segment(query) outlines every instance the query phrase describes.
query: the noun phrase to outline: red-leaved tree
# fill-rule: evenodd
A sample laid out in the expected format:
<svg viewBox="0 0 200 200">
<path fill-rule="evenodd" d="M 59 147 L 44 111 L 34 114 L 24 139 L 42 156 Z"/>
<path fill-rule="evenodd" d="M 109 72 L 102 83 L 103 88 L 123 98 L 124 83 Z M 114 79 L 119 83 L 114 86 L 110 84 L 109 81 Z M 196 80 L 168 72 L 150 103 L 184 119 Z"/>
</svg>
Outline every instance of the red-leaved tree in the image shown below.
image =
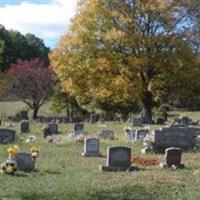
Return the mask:
<svg viewBox="0 0 200 200">
<path fill-rule="evenodd" d="M 42 61 L 37 58 L 36 58 L 29 61 L 19 61 L 15 64 L 13 64 L 8 72 L 12 79 L 12 85 L 11 90 L 15 95 L 15 96 L 21 100 L 26 104 L 30 107 L 29 108 L 33 110 L 33 119 L 37 119 L 37 115 L 40 108 L 43 105 L 47 102 L 50 96 L 52 91 L 53 75 L 51 70 Z"/>
</svg>

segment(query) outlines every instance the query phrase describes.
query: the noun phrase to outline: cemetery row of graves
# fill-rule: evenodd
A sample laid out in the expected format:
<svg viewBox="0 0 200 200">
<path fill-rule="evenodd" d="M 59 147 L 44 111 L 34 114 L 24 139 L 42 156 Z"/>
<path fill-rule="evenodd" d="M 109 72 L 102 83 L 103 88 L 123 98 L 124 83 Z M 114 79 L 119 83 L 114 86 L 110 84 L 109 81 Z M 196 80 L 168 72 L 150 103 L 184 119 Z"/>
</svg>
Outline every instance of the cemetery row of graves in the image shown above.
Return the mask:
<svg viewBox="0 0 200 200">
<path fill-rule="evenodd" d="M 2 122 L 0 129 L 0 148 L 4 151 L 1 156 L 1 170 L 3 183 L 8 176 L 8 180 L 19 180 L 19 183 L 25 181 L 27 188 L 30 183 L 30 177 L 35 176 L 39 177 L 41 174 L 48 172 L 48 178 L 54 176 L 45 167 L 52 167 L 58 180 L 62 177 L 67 177 L 67 172 L 76 166 L 81 166 L 88 171 L 92 170 L 91 174 L 88 175 L 90 180 L 94 174 L 99 173 L 97 178 L 93 178 L 99 181 L 99 177 L 104 177 L 107 182 L 117 179 L 118 180 L 125 176 L 129 181 L 121 182 L 122 185 L 130 184 L 130 178 L 138 180 L 135 176 L 140 176 L 146 172 L 148 177 L 149 170 L 163 174 L 163 178 L 169 173 L 174 173 L 174 169 L 177 174 L 183 173 L 189 167 L 192 162 L 188 165 L 183 156 L 196 150 L 195 155 L 198 155 L 200 129 L 198 125 L 191 125 L 191 121 L 183 119 L 175 120 L 171 123 L 167 123 L 156 126 L 146 126 L 135 120 L 131 124 L 109 123 L 74 123 L 68 128 L 65 123 L 60 123 L 54 119 L 46 123 L 31 122 L 27 120 L 23 120 L 18 123 L 8 123 Z M 75 175 L 68 180 L 73 182 L 77 174 L 84 177 L 84 171 L 70 172 Z M 61 164 L 63 174 L 59 176 L 59 172 L 55 171 L 60 169 Z M 109 181 L 105 178 L 105 176 L 110 176 Z M 82 182 L 82 188 L 86 187 Z M 120 130 L 115 129 L 120 126 Z M 141 183 L 146 181 L 142 179 Z M 100 181 L 105 184 L 104 180 Z M 156 179 L 155 184 L 158 184 Z"/>
</svg>

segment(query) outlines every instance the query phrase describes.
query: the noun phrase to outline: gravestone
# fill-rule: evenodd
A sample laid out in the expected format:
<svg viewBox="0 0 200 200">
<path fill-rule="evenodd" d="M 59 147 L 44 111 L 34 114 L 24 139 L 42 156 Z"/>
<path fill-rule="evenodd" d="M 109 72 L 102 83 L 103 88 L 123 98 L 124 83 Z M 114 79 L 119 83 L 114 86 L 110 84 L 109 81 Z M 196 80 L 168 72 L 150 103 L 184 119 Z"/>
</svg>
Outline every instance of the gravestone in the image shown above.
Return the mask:
<svg viewBox="0 0 200 200">
<path fill-rule="evenodd" d="M 177 166 L 177 167 L 181 165 L 181 161 L 182 151 L 180 148 L 170 147 L 172 148 L 167 148 L 165 151 L 165 161 L 167 166 L 171 167 L 172 165 Z"/>
<path fill-rule="evenodd" d="M 119 146 L 120 147 L 112 147 L 107 149 L 107 157 L 106 166 L 100 166 L 100 169 L 103 171 L 131 171 L 135 169 L 132 165 L 131 167 L 131 149 L 127 147 L 123 147 Z"/>
<path fill-rule="evenodd" d="M 148 133 L 149 135 L 149 130 L 147 129 L 138 129 L 137 131 L 136 129 L 135 137 L 135 141 L 143 141 L 143 140 L 147 135 Z"/>
<path fill-rule="evenodd" d="M 200 129 L 198 128 L 193 128 L 185 126 L 175 125 L 177 126 L 173 126 L 166 128 L 164 128 L 160 130 L 154 130 L 152 133 L 151 141 L 153 145 L 153 148 L 154 152 L 162 152 L 167 148 L 174 147 L 178 147 L 182 149 L 183 150 L 191 148 L 194 148 L 196 143 L 195 140 L 195 139 L 199 134 L 200 136 Z"/>
<path fill-rule="evenodd" d="M 31 153 L 25 152 L 21 152 L 15 155 L 15 160 L 17 164 L 17 169 L 21 171 L 28 172 L 34 171 L 35 167 L 35 162 L 32 157 Z"/>
<path fill-rule="evenodd" d="M 136 130 L 125 130 L 126 136 L 128 140 L 135 140 L 135 136 Z"/>
<path fill-rule="evenodd" d="M 89 119 L 90 123 L 93 123 L 91 124 L 96 123 L 97 123 L 98 119 L 98 115 L 93 113 L 91 113 L 90 116 L 90 121 Z"/>
<path fill-rule="evenodd" d="M 104 139 L 114 139 L 114 131 L 106 129 L 102 130 L 101 131 L 97 133 L 97 136 Z"/>
<path fill-rule="evenodd" d="M 29 121 L 27 120 L 24 120 L 20 121 L 20 132 L 23 133 L 28 133 L 29 131 Z"/>
<path fill-rule="evenodd" d="M 88 157 L 91 156 L 100 156 L 99 148 L 100 149 L 99 139 L 95 138 L 85 138 L 84 143 L 84 153 L 83 151 L 82 155 L 87 157 L 88 155 Z"/>
<path fill-rule="evenodd" d="M 143 124 L 143 119 L 141 118 L 134 118 L 132 121 L 132 126 L 142 126 Z"/>
<path fill-rule="evenodd" d="M 156 124 L 160 125 L 164 125 L 165 124 L 165 120 L 162 118 L 157 118 L 156 120 Z"/>
<path fill-rule="evenodd" d="M 0 144 L 5 144 L 14 143 L 16 138 L 16 132 L 14 130 L 6 129 L 0 129 Z"/>
<path fill-rule="evenodd" d="M 58 134 L 58 124 L 56 123 L 48 123 L 49 129 L 53 136 L 53 134 Z"/>
<path fill-rule="evenodd" d="M 73 127 L 73 132 L 75 136 L 81 134 L 83 134 L 84 124 L 85 123 L 75 123 Z"/>
<path fill-rule="evenodd" d="M 48 125 L 47 123 L 43 129 L 43 135 L 45 139 L 47 136 L 57 135 L 58 133 L 58 124 L 56 123 L 48 123 Z"/>
</svg>

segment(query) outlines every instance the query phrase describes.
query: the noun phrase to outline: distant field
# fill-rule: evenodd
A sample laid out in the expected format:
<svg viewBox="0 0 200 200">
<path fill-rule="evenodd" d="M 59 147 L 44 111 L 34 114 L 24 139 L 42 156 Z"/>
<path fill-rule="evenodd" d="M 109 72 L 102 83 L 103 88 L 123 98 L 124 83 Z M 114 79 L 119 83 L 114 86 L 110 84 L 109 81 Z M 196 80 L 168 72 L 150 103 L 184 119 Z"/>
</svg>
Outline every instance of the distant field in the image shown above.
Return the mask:
<svg viewBox="0 0 200 200">
<path fill-rule="evenodd" d="M 0 101 L 0 115 L 1 117 L 3 113 L 6 113 L 6 116 L 10 116 L 13 115 L 19 111 L 25 108 L 28 108 L 27 105 L 22 102 L 18 101 Z M 39 115 L 53 115 L 53 113 L 50 109 L 49 106 L 50 108 L 50 103 L 48 103 L 41 107 L 41 109 L 39 111 Z"/>
<path fill-rule="evenodd" d="M 5 114 L 6 112 L 6 116 L 14 115 L 17 112 L 23 109 L 23 108 L 27 108 L 26 104 L 22 103 L 24 102 L 16 101 L 0 101 L 0 118 L 4 112 Z M 200 120 L 200 111 L 192 112 L 188 111 L 186 112 L 171 112 L 171 114 L 179 116 L 186 116 L 191 118 L 196 121 L 196 120 Z M 39 110 L 39 115 L 49 116 L 54 115 L 64 115 L 64 113 L 58 114 L 53 113 L 50 109 L 50 103 L 48 103 L 41 107 L 40 112 Z"/>
</svg>

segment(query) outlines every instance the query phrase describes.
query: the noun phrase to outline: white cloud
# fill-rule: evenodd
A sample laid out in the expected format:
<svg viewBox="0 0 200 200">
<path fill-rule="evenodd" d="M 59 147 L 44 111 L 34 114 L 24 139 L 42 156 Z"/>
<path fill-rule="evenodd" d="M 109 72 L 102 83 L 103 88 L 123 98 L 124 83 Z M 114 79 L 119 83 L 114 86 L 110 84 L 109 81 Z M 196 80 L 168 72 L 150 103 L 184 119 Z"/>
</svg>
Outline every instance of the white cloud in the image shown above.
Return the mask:
<svg viewBox="0 0 200 200">
<path fill-rule="evenodd" d="M 75 11 L 77 0 L 53 0 L 52 3 L 46 4 L 36 4 L 24 2 L 18 5 L 7 5 L 3 7 L 0 7 L 0 24 L 2 24 L 8 29 L 12 29 L 17 30 L 24 34 L 28 33 L 32 33 L 41 38 L 45 40 L 46 44 L 50 39 L 55 40 L 66 31 L 67 31 L 67 27 L 70 21 L 70 19 L 75 13 Z"/>
</svg>

